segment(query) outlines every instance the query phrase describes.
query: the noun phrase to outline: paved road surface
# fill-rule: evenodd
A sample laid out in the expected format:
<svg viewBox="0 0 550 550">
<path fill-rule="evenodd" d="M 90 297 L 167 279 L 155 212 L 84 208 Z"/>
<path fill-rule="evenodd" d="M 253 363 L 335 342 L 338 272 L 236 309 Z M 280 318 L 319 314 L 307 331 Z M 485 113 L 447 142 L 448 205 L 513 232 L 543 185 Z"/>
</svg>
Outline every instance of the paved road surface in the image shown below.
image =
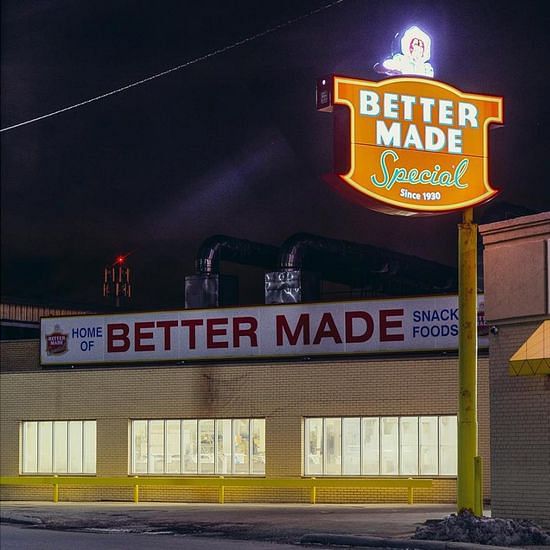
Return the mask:
<svg viewBox="0 0 550 550">
<path fill-rule="evenodd" d="M 0 524 L 0 550 L 76 550 L 97 550 L 122 550 L 126 549 L 137 550 L 173 550 L 177 549 L 192 550 L 296 550 L 300 548 L 311 549 L 310 547 L 254 541 L 239 541 L 216 538 L 181 535 L 114 533 L 95 533 L 49 530 L 33 527 L 25 527 Z"/>
</svg>

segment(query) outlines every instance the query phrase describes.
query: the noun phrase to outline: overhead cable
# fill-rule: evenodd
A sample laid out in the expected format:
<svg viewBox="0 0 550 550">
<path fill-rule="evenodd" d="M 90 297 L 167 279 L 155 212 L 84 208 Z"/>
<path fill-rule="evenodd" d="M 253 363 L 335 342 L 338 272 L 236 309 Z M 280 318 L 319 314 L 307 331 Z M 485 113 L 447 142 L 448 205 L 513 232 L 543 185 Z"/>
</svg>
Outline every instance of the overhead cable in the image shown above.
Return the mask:
<svg viewBox="0 0 550 550">
<path fill-rule="evenodd" d="M 320 12 L 329 9 L 345 0 L 335 0 L 335 1 L 272 27 L 231 44 L 215 50 L 189 61 L 148 77 L 94 97 L 80 102 L 34 118 L 0 129 L 0 132 L 5 132 L 16 128 L 34 123 L 44 119 L 49 118 L 67 111 L 75 109 L 91 103 L 125 91 L 166 75 L 185 68 L 215 56 L 221 54 L 281 29 Z"/>
</svg>

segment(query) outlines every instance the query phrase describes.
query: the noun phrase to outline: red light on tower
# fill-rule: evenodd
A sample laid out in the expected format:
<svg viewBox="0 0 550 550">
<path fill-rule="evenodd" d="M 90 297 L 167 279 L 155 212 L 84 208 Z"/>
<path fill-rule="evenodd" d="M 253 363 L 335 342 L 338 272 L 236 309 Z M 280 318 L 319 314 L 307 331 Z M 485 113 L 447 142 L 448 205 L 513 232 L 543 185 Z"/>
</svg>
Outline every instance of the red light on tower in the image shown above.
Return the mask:
<svg viewBox="0 0 550 550">
<path fill-rule="evenodd" d="M 103 296 L 112 300 L 117 308 L 127 303 L 131 297 L 130 268 L 125 266 L 124 263 L 128 255 L 123 255 L 117 256 L 114 262 L 111 266 L 106 266 L 104 270 Z"/>
</svg>

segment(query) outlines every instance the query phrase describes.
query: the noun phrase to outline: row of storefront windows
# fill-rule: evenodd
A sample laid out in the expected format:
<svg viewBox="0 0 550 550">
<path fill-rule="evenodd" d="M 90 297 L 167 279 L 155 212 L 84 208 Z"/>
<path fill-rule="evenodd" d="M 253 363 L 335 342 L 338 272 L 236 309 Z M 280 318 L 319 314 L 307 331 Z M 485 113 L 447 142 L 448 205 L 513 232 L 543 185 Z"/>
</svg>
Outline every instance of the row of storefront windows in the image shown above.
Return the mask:
<svg viewBox="0 0 550 550">
<path fill-rule="evenodd" d="M 306 476 L 321 475 L 341 476 L 356 475 L 374 476 L 409 475 L 455 476 L 457 468 L 457 416 L 395 416 L 391 417 L 344 417 L 306 418 L 304 422 L 304 472 Z M 203 475 L 214 474 L 265 475 L 266 450 L 265 419 L 198 419 L 134 420 L 130 422 L 131 457 L 130 470 L 131 474 Z M 22 473 L 27 474 L 96 474 L 96 421 L 31 421 L 22 423 Z"/>
<path fill-rule="evenodd" d="M 132 473 L 167 474 L 244 474 L 261 475 L 265 474 L 265 419 L 213 419 L 185 420 L 136 420 L 131 422 L 132 442 Z"/>
<path fill-rule="evenodd" d="M 406 475 L 455 476 L 457 471 L 457 416 L 405 416 L 403 417 L 357 417 L 311 418 L 305 419 L 305 475 L 362 475 L 373 476 Z"/>
</svg>

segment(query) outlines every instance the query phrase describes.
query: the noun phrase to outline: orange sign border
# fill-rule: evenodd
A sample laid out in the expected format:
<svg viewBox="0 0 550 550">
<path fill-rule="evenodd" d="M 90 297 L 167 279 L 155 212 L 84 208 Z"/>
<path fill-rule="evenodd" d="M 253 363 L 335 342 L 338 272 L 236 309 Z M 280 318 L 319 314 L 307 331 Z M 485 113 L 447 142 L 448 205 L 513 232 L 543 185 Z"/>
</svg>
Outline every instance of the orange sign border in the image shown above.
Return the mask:
<svg viewBox="0 0 550 550">
<path fill-rule="evenodd" d="M 334 95 L 333 104 L 347 106 L 350 111 L 350 170 L 345 174 L 337 174 L 345 183 L 369 198 L 387 205 L 396 210 L 407 211 L 409 216 L 413 211 L 422 214 L 432 213 L 437 214 L 457 211 L 483 203 L 494 197 L 499 191 L 491 187 L 488 178 L 488 126 L 493 123 L 503 123 L 503 97 L 484 94 L 477 94 L 464 92 L 446 83 L 428 78 L 408 77 L 401 77 L 385 79 L 380 81 L 371 81 L 348 77 L 333 75 L 333 91 Z M 369 87 L 378 88 L 384 87 L 394 83 L 409 82 L 415 82 L 432 85 L 443 89 L 463 99 L 473 99 L 483 101 L 494 101 L 498 107 L 498 115 L 494 117 L 487 117 L 479 131 L 483 131 L 483 182 L 486 192 L 473 199 L 467 201 L 456 203 L 452 206 L 420 205 L 414 207 L 410 204 L 383 197 L 354 182 L 351 176 L 355 169 L 355 131 L 353 122 L 356 116 L 355 107 L 350 101 L 338 97 L 338 82 L 361 86 L 367 83 Z"/>
</svg>

